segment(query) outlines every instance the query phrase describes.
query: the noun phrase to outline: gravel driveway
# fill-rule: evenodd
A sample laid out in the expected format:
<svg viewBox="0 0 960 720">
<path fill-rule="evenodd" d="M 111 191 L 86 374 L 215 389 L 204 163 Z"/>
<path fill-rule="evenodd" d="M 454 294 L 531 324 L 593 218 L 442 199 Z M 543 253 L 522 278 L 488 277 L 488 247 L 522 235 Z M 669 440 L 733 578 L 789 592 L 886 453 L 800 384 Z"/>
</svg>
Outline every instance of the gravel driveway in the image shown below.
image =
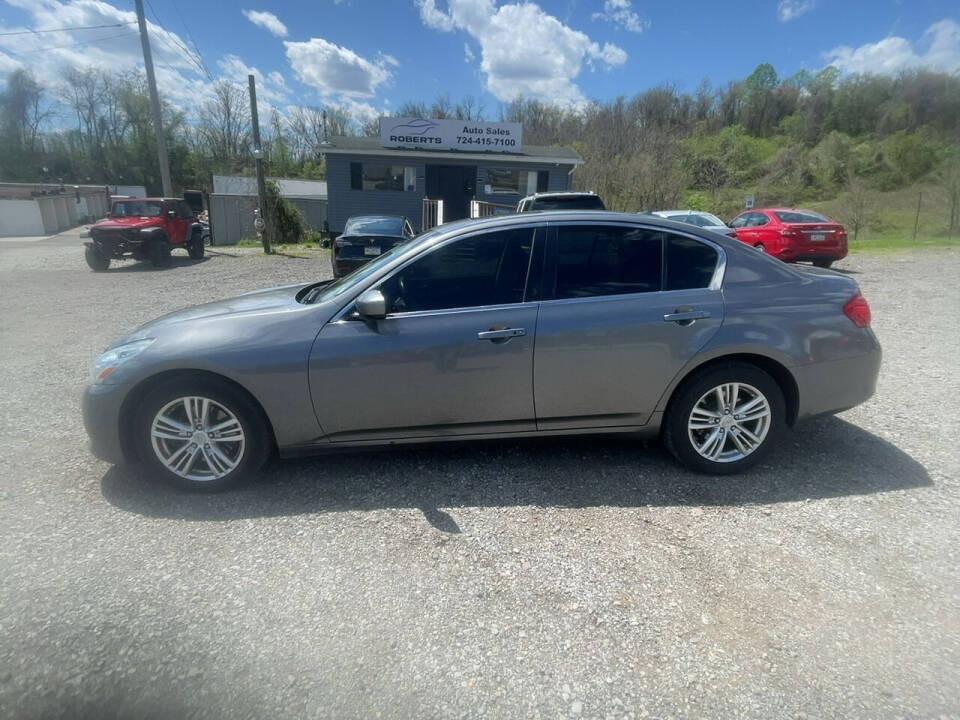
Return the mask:
<svg viewBox="0 0 960 720">
<path fill-rule="evenodd" d="M 259 483 L 225 495 L 193 496 L 157 488 L 97 461 L 86 450 L 78 399 L 92 358 L 119 334 L 165 311 L 261 287 L 326 276 L 325 261 L 231 253 L 193 263 L 181 257 L 164 272 L 130 262 L 103 275 L 87 271 L 75 236 L 0 246 L 0 717 L 545 717 L 871 717 L 960 717 L 960 495 L 958 491 L 960 251 L 853 256 L 838 266 L 857 278 L 871 304 L 886 358 L 876 397 L 863 407 L 795 429 L 767 464 L 744 476 L 715 480 L 681 471 L 656 445 L 593 438 L 459 445 L 272 462 Z"/>
</svg>

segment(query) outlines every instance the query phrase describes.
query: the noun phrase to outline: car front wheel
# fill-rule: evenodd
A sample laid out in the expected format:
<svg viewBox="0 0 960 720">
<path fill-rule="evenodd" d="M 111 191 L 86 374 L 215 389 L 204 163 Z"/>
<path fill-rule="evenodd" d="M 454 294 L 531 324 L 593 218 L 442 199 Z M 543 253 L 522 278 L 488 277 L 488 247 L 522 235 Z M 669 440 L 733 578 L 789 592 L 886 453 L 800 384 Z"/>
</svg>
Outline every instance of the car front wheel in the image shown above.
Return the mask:
<svg viewBox="0 0 960 720">
<path fill-rule="evenodd" d="M 269 452 L 270 435 L 259 409 L 245 394 L 220 381 L 186 379 L 165 383 L 149 393 L 141 404 L 135 427 L 139 456 L 154 477 L 181 488 L 196 491 L 219 490 L 238 483 L 259 469 Z"/>
<path fill-rule="evenodd" d="M 768 451 L 785 428 L 785 404 L 782 391 L 770 375 L 754 366 L 741 363 L 731 363 L 708 369 L 685 382 L 672 401 L 665 419 L 664 436 L 667 447 L 678 460 L 691 469 L 708 474 L 732 474 L 754 466 Z"/>
<path fill-rule="evenodd" d="M 103 253 L 95 246 L 87 246 L 85 249 L 85 258 L 86 262 L 91 269 L 97 272 L 102 272 L 108 270 L 110 263 L 110 257 Z"/>
<path fill-rule="evenodd" d="M 156 240 L 151 242 L 148 253 L 152 266 L 159 268 L 165 268 L 171 266 L 171 254 L 172 246 L 165 240 Z"/>
</svg>

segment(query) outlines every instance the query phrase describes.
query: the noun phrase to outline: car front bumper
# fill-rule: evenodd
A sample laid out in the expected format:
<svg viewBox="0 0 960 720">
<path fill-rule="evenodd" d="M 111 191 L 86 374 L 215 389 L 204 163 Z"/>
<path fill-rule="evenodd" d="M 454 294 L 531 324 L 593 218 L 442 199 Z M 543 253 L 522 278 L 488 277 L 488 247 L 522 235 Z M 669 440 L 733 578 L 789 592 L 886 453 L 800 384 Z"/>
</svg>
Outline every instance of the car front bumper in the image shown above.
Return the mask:
<svg viewBox="0 0 960 720">
<path fill-rule="evenodd" d="M 85 390 L 81 402 L 83 422 L 89 439 L 91 452 L 98 458 L 113 464 L 118 464 L 126 460 L 120 430 L 120 412 L 129 387 L 125 385 L 91 384 Z"/>
</svg>

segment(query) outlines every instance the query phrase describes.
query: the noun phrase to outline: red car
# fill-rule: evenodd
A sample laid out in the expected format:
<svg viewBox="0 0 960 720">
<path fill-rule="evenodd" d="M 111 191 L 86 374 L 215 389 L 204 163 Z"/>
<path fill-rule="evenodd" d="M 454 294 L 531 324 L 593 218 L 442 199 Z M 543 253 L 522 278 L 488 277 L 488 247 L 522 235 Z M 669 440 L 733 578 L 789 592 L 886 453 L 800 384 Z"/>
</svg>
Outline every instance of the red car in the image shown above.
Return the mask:
<svg viewBox="0 0 960 720">
<path fill-rule="evenodd" d="M 811 261 L 818 267 L 830 267 L 832 263 L 845 257 L 848 252 L 847 234 L 844 226 L 815 211 L 791 208 L 751 209 L 738 215 L 729 225 L 735 230 L 739 240 L 787 262 L 802 261 Z"/>
<path fill-rule="evenodd" d="M 157 267 L 169 266 L 171 249 L 185 248 L 192 259 L 201 259 L 204 255 L 203 231 L 190 206 L 185 200 L 174 198 L 130 198 L 114 200 L 109 217 L 93 225 L 90 230 L 90 241 L 85 242 L 85 259 L 90 268 L 96 271 L 105 271 L 109 266 L 111 259 L 131 256 L 138 260 L 148 260 Z"/>
</svg>

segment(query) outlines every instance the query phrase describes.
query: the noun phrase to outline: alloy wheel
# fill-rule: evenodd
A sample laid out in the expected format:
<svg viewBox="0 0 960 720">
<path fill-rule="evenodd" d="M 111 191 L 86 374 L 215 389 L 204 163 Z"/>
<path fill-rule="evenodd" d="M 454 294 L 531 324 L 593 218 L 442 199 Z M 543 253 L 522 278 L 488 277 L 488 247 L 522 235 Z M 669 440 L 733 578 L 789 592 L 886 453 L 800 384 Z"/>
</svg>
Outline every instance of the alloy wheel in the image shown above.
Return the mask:
<svg viewBox="0 0 960 720">
<path fill-rule="evenodd" d="M 687 424 L 689 438 L 693 447 L 700 456 L 712 462 L 726 463 L 740 461 L 761 446 L 766 438 L 771 424 L 771 408 L 768 400 L 758 389 L 749 384 L 732 382 L 716 386 L 702 395 L 690 413 Z"/>
<path fill-rule="evenodd" d="M 179 397 L 165 405 L 155 414 L 150 430 L 152 447 L 157 458 L 168 470 L 185 479 L 196 482 L 204 482 L 222 478 L 234 470 L 243 458 L 246 442 L 243 427 L 235 413 L 220 403 L 208 398 L 197 396 Z"/>
</svg>

